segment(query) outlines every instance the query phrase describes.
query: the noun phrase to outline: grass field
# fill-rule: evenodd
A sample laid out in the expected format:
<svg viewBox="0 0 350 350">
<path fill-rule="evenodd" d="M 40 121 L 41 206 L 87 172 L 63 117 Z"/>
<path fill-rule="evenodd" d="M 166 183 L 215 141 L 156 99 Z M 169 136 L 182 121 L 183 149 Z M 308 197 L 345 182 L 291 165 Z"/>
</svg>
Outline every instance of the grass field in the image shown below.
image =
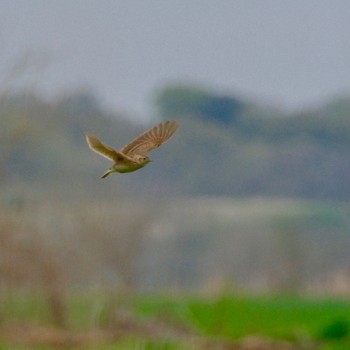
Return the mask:
<svg viewBox="0 0 350 350">
<path fill-rule="evenodd" d="M 133 298 L 128 297 L 108 299 L 99 294 L 95 295 L 74 296 L 69 299 L 68 312 L 68 324 L 63 330 L 50 325 L 50 317 L 44 300 L 40 298 L 21 294 L 4 297 L 1 303 L 0 349 L 45 349 L 58 348 L 107 350 L 112 349 L 166 349 L 170 350 L 187 349 L 244 349 L 244 343 L 250 339 L 261 339 L 263 345 L 248 349 L 279 349 L 278 342 L 287 342 L 296 349 L 350 350 L 350 301 L 330 299 L 316 299 L 286 296 L 251 297 L 225 296 L 214 298 L 183 296 L 140 296 Z M 265 345 L 269 341 L 276 345 Z"/>
</svg>

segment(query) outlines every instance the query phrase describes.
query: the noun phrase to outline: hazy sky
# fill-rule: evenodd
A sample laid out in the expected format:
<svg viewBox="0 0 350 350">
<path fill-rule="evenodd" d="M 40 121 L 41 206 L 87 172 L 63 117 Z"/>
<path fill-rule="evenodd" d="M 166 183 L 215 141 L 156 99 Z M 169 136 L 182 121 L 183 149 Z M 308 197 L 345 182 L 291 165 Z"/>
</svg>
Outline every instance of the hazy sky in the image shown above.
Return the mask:
<svg viewBox="0 0 350 350">
<path fill-rule="evenodd" d="M 234 93 L 290 107 L 296 108 L 326 100 L 336 94 L 350 93 L 350 1 L 344 0 L 129 0 L 0 0 L 0 74 L 4 77 L 4 67 L 26 50 L 48 55 L 50 64 L 35 77 L 37 87 L 52 94 L 68 88 L 91 87 L 111 107 L 145 118 L 152 112 L 152 101 L 155 91 L 169 82 L 190 82 L 201 83 L 218 91 Z"/>
</svg>

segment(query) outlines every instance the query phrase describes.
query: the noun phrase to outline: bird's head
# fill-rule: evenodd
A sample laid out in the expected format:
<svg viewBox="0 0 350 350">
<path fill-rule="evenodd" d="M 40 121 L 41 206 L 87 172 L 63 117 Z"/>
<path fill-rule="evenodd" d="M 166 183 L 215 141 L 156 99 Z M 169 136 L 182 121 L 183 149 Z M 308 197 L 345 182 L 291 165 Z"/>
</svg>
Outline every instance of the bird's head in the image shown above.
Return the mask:
<svg viewBox="0 0 350 350">
<path fill-rule="evenodd" d="M 136 159 L 139 164 L 145 165 L 150 162 L 151 162 L 151 160 L 148 156 L 144 155 L 139 155 L 135 156 Z"/>
</svg>

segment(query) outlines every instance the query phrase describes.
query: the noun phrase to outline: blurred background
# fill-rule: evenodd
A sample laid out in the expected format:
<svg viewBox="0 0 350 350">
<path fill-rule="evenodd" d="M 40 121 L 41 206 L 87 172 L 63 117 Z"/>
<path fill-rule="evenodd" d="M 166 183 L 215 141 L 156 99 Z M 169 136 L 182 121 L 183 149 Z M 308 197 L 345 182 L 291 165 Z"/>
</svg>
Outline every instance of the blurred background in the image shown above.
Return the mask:
<svg viewBox="0 0 350 350">
<path fill-rule="evenodd" d="M 274 0 L 164 1 L 159 0 L 131 1 L 89 1 L 2 0 L 0 7 L 0 287 L 4 300 L 10 296 L 29 293 L 46 296 L 53 321 L 59 325 L 67 324 L 67 297 L 97 290 L 115 302 L 114 294 L 181 295 L 289 295 L 311 298 L 347 298 L 350 291 L 350 64 L 349 30 L 350 2 L 343 0 L 278 1 Z M 108 161 L 89 151 L 84 133 L 94 133 L 111 146 L 119 148 L 150 126 L 167 119 L 176 119 L 181 126 L 175 137 L 151 155 L 154 162 L 135 173 L 114 175 L 104 180 L 98 179 L 110 165 Z M 335 318 L 335 330 L 348 337 L 349 323 Z M 0 319 L 17 318 L 6 308 L 0 314 Z M 96 311 L 101 303 L 93 301 L 89 305 Z"/>
</svg>

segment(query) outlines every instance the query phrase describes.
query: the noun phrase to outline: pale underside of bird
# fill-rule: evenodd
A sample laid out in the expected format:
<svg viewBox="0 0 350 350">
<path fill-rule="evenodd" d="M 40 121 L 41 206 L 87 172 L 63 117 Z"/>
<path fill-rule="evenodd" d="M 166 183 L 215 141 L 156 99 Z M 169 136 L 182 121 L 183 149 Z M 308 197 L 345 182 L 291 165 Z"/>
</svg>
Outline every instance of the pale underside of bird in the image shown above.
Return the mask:
<svg viewBox="0 0 350 350">
<path fill-rule="evenodd" d="M 158 147 L 174 135 L 178 127 L 178 123 L 174 121 L 166 121 L 157 125 L 143 133 L 126 145 L 120 150 L 115 149 L 102 143 L 96 136 L 89 134 L 86 135 L 86 139 L 90 149 L 94 151 L 108 159 L 113 161 L 114 163 L 101 178 L 104 178 L 114 172 L 123 173 L 133 172 L 147 165 L 152 160 L 148 157 L 148 153 L 152 150 Z"/>
</svg>

